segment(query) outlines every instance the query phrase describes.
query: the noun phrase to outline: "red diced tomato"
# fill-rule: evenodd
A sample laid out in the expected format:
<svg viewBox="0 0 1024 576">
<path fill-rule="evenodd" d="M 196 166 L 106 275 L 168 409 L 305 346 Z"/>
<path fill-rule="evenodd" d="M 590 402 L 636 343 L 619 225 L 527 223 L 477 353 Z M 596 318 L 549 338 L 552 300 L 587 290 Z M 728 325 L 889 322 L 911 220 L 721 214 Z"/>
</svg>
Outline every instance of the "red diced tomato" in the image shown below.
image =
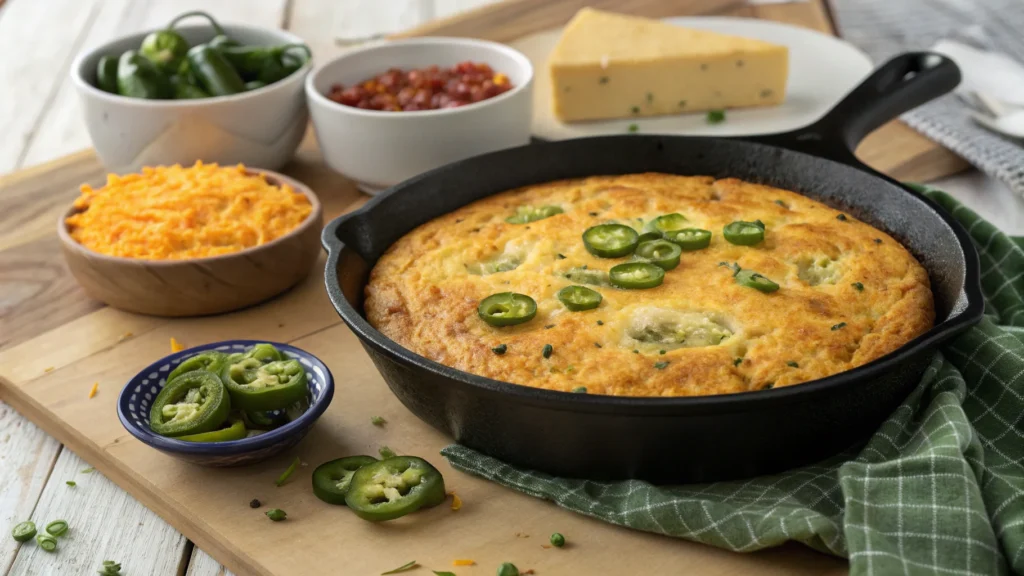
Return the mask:
<svg viewBox="0 0 1024 576">
<path fill-rule="evenodd" d="M 426 110 L 456 107 L 488 99 L 508 91 L 513 87 L 505 74 L 496 74 L 488 64 L 466 61 L 445 69 L 435 66 L 405 71 L 394 67 L 375 77 L 346 88 L 340 85 L 332 86 L 327 97 L 340 104 L 365 109 L 388 111 L 407 111 Z"/>
</svg>

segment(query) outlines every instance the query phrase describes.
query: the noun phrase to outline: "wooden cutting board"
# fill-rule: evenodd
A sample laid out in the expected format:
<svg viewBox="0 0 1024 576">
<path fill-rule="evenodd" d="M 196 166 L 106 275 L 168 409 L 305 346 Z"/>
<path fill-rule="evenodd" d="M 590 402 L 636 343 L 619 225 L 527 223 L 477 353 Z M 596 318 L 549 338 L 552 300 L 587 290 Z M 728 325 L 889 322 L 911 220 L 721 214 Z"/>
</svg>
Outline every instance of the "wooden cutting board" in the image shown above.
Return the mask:
<svg viewBox="0 0 1024 576">
<path fill-rule="evenodd" d="M 449 440 L 418 420 L 393 397 L 352 334 L 341 324 L 326 298 L 319 270 L 283 297 L 254 308 L 222 316 L 172 320 L 127 314 L 87 299 L 64 269 L 53 226 L 82 183 L 101 184 L 105 173 L 92 151 L 0 178 L 0 397 L 69 447 L 237 574 L 378 574 L 414 559 L 432 570 L 451 570 L 458 574 L 491 574 L 502 560 L 545 574 L 665 574 L 669 573 L 740 574 L 845 573 L 846 563 L 795 545 L 754 554 L 739 555 L 683 541 L 626 530 L 563 511 L 553 505 L 453 471 L 437 453 Z M 337 376 L 337 390 L 333 404 L 307 439 L 291 453 L 260 465 L 234 470 L 203 469 L 169 458 L 132 439 L 119 424 L 115 410 L 117 392 L 137 370 L 168 353 L 171 336 L 189 345 L 231 338 L 275 339 L 302 347 L 321 357 Z M 384 444 L 402 453 L 424 455 L 442 470 L 449 485 L 465 502 L 457 513 L 444 506 L 385 525 L 373 525 L 314 499 L 308 485 L 313 465 L 343 455 L 375 452 Z M 563 24 L 583 3 L 653 16 L 711 13 L 764 17 L 830 31 L 828 16 L 819 2 L 737 8 L 731 0 L 518 0 L 488 7 L 406 33 L 474 36 L 506 41 Z M 964 167 L 956 157 L 894 122 L 867 139 L 859 154 L 870 164 L 897 177 L 925 180 L 947 175 Z M 325 168 L 311 134 L 285 172 L 309 185 L 320 196 L 328 219 L 365 201 L 350 182 Z M 253 497 L 290 513 L 286 523 L 272 523 L 247 504 Z M 307 463 L 285 487 L 275 488 L 273 481 L 295 455 Z M 560 550 L 540 547 L 554 530 L 565 534 L 572 545 Z M 452 568 L 454 558 L 474 559 L 476 567 Z M 377 414 L 389 420 L 384 428 L 373 427 L 368 420 Z M 93 382 L 99 382 L 99 394 L 90 401 L 87 396 Z"/>
</svg>

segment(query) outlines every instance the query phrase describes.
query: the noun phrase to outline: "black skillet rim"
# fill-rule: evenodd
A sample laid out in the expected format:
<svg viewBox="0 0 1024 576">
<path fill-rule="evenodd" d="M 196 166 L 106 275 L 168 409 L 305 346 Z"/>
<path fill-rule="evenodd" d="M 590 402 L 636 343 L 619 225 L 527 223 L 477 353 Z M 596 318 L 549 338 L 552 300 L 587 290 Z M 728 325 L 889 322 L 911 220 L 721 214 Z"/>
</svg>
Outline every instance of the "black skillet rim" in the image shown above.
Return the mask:
<svg viewBox="0 0 1024 576">
<path fill-rule="evenodd" d="M 637 397 L 590 394 L 582 395 L 515 384 L 476 375 L 435 362 L 402 346 L 371 326 L 364 316 L 350 304 L 337 283 L 339 258 L 343 245 L 336 232 L 341 226 L 372 210 L 386 199 L 443 171 L 460 169 L 467 162 L 506 152 L 497 151 L 440 167 L 405 181 L 376 196 L 356 211 L 337 217 L 324 228 L 322 240 L 329 253 L 324 275 L 328 294 L 338 314 L 360 339 L 397 362 L 419 368 L 485 392 L 514 396 L 519 402 L 543 404 L 546 408 L 577 412 L 612 412 L 653 415 L 705 414 L 756 409 L 762 406 L 806 401 L 815 396 L 827 395 L 834 389 L 848 386 L 890 370 L 910 356 L 922 352 L 981 320 L 985 308 L 981 287 L 979 258 L 966 229 L 934 201 L 893 179 L 868 169 L 862 170 L 914 197 L 936 213 L 952 229 L 964 255 L 965 270 L 964 279 L 956 304 L 966 297 L 967 303 L 959 313 L 936 324 L 926 332 L 889 353 L 857 368 L 797 385 L 765 390 L 705 396 L 673 397 Z M 658 139 L 695 137 L 656 135 L 630 135 L 626 136 L 597 136 L 578 140 L 609 138 Z M 802 154 L 817 161 L 824 160 L 849 168 L 847 164 L 798 151 L 787 149 L 788 153 Z M 558 142 L 532 144 L 527 146 L 557 146 Z M 738 140 L 734 139 L 699 137 L 705 140 Z M 776 148 L 768 144 L 747 141 L 746 143 Z"/>
</svg>

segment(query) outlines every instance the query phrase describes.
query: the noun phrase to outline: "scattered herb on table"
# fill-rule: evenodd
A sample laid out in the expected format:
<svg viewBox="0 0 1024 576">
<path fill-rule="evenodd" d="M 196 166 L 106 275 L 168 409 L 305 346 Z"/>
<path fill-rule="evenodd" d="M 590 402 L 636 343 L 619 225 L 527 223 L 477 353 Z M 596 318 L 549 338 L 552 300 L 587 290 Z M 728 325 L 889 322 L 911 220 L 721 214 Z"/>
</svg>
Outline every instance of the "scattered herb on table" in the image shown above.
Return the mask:
<svg viewBox="0 0 1024 576">
<path fill-rule="evenodd" d="M 414 560 L 407 563 L 399 567 L 392 570 L 380 573 L 382 576 L 399 573 L 411 570 L 418 567 L 418 563 Z"/>
<path fill-rule="evenodd" d="M 388 422 L 382 417 L 380 416 L 374 416 L 372 417 L 371 418 L 371 423 L 376 426 L 382 426 Z"/>
<path fill-rule="evenodd" d="M 101 569 L 98 570 L 98 573 L 104 576 L 120 576 L 121 572 L 121 564 L 114 561 L 108 560 L 104 560 Z"/>
<path fill-rule="evenodd" d="M 633 106 L 631 109 L 632 114 L 639 114 L 640 110 L 641 109 L 637 106 Z"/>
<path fill-rule="evenodd" d="M 252 499 L 249 504 L 250 508 L 255 509 L 260 508 L 261 504 L 260 500 L 256 499 Z"/>
<path fill-rule="evenodd" d="M 639 128 L 637 124 L 633 123 L 632 123 L 630 124 L 629 124 L 627 129 L 629 133 L 634 133 L 638 132 Z"/>
<path fill-rule="evenodd" d="M 514 564 L 507 562 L 500 564 L 497 570 L 497 576 L 520 576 L 520 572 Z"/>
<path fill-rule="evenodd" d="M 553 346 L 550 344 L 545 344 L 542 350 L 542 355 L 545 359 L 550 358 L 553 352 Z"/>
<path fill-rule="evenodd" d="M 287 516 L 286 512 L 280 509 L 275 508 L 267 511 L 265 514 L 271 521 L 277 522 L 285 520 Z"/>
<path fill-rule="evenodd" d="M 64 535 L 68 532 L 69 528 L 67 521 L 61 519 L 53 521 L 46 525 L 45 529 L 47 533 L 55 537 L 60 537 Z"/>
<path fill-rule="evenodd" d="M 433 573 L 437 576 L 456 576 L 453 572 L 447 571 L 433 571 Z"/>
<path fill-rule="evenodd" d="M 66 481 L 66 485 L 70 487 L 74 487 L 78 484 L 74 481 L 68 480 L 70 481 Z"/>
<path fill-rule="evenodd" d="M 565 543 L 565 537 L 560 533 L 555 532 L 550 537 L 550 542 L 552 546 L 559 547 L 563 547 Z"/>
<path fill-rule="evenodd" d="M 89 474 L 95 471 L 95 467 L 88 467 L 81 470 L 80 471 L 81 474 Z"/>
<path fill-rule="evenodd" d="M 25 542 L 32 539 L 36 535 L 37 531 L 35 524 L 29 520 L 18 524 L 12 529 L 12 537 L 19 542 Z"/>
<path fill-rule="evenodd" d="M 599 80 L 599 84 L 606 84 L 609 82 L 609 78 L 606 76 L 602 76 Z"/>
<path fill-rule="evenodd" d="M 57 541 L 55 537 L 46 533 L 38 533 L 35 537 L 38 546 L 47 552 L 54 552 L 57 547 Z"/>
<path fill-rule="evenodd" d="M 712 110 L 708 111 L 706 120 L 708 124 L 717 124 L 725 121 L 726 117 L 726 114 L 724 110 Z"/>
<path fill-rule="evenodd" d="M 506 353 L 508 348 L 506 344 L 505 345 L 504 343 L 491 349 L 493 353 L 498 355 L 502 355 Z"/>
<path fill-rule="evenodd" d="M 669 362 L 659 362 L 654 364 L 654 368 L 661 370 L 665 369 L 669 364 Z"/>
<path fill-rule="evenodd" d="M 388 459 L 396 457 L 397 454 L 391 449 L 387 446 L 383 446 L 379 449 L 379 453 L 382 459 Z"/>
<path fill-rule="evenodd" d="M 286 482 L 294 473 L 301 464 L 300 458 L 296 457 L 289 467 L 281 474 L 275 482 L 275 485 L 279 487 L 283 486 Z"/>
</svg>

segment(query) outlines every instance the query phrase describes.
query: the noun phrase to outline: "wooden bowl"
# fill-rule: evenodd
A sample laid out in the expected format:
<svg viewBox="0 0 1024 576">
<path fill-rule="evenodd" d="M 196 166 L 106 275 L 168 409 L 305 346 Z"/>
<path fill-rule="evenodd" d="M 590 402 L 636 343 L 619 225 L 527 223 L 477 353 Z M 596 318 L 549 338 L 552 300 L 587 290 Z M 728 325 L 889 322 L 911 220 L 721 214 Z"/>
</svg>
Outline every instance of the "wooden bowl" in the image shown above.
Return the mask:
<svg viewBox="0 0 1024 576">
<path fill-rule="evenodd" d="M 289 233 L 268 243 L 229 254 L 185 260 L 148 260 L 109 256 L 90 250 L 71 238 L 64 219 L 79 211 L 73 206 L 58 220 L 58 231 L 64 256 L 72 275 L 90 296 L 111 306 L 131 312 L 168 317 L 195 316 L 222 313 L 252 305 L 271 298 L 290 288 L 306 277 L 319 256 L 322 224 L 322 206 L 313 192 L 304 184 L 278 173 L 257 169 L 248 169 L 252 173 L 263 173 L 269 183 L 277 185 L 286 184 L 309 199 L 313 209 L 309 217 Z"/>
</svg>

